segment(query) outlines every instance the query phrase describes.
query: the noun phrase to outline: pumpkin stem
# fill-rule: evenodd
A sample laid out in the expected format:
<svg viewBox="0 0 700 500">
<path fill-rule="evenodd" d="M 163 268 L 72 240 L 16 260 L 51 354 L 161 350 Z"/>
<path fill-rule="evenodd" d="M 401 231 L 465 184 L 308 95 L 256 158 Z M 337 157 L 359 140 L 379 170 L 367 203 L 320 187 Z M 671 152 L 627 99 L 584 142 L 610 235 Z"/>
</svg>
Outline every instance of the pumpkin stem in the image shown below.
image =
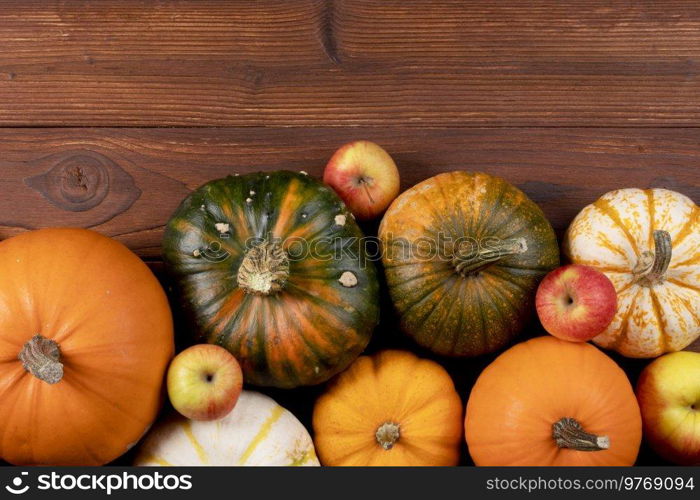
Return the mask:
<svg viewBox="0 0 700 500">
<path fill-rule="evenodd" d="M 455 269 L 461 276 L 466 277 L 471 274 L 475 274 L 482 269 L 491 265 L 503 257 L 510 255 L 521 254 L 527 251 L 527 244 L 525 238 L 515 238 L 511 239 L 503 240 L 479 249 L 475 252 L 470 252 L 466 254 L 455 252 L 452 258 L 452 263 Z"/>
<path fill-rule="evenodd" d="M 578 421 L 573 418 L 564 417 L 552 425 L 552 436 L 555 440 L 558 447 L 573 449 L 579 451 L 598 451 L 608 449 L 610 445 L 610 439 L 606 436 L 599 436 L 592 434 L 586 432 Z"/>
<path fill-rule="evenodd" d="M 379 426 L 375 434 L 375 437 L 379 445 L 385 450 L 390 450 L 399 439 L 400 437 L 400 425 L 393 422 L 385 422 Z"/>
<path fill-rule="evenodd" d="M 654 230 L 653 235 L 655 248 L 653 252 L 647 251 L 642 253 L 633 273 L 639 277 L 639 280 L 648 285 L 653 285 L 662 281 L 670 263 L 672 256 L 672 244 L 669 232 L 664 230 Z"/>
<path fill-rule="evenodd" d="M 59 382 L 63 376 L 63 365 L 60 361 L 60 351 L 58 343 L 37 334 L 25 343 L 18 356 L 23 365 L 24 369 L 39 379 L 49 384 L 54 384 Z"/>
<path fill-rule="evenodd" d="M 289 275 L 289 260 L 286 253 L 278 241 L 263 240 L 262 242 L 248 249 L 238 270 L 237 280 L 238 286 L 247 293 L 266 296 L 277 293 L 283 289 Z"/>
</svg>

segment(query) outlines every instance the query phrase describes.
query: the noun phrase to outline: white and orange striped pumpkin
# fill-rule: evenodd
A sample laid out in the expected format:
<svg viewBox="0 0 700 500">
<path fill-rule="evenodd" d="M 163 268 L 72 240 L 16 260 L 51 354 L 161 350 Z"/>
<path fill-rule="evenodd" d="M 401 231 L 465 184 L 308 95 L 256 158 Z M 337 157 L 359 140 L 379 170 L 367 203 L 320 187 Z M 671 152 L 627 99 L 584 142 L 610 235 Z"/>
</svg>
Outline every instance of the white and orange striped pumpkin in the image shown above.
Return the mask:
<svg viewBox="0 0 700 500">
<path fill-rule="evenodd" d="M 304 426 L 288 411 L 267 396 L 251 391 L 243 391 L 233 411 L 222 419 L 211 421 L 193 421 L 179 415 L 173 415 L 154 426 L 141 445 L 134 464 L 138 466 L 228 466 L 232 465 L 271 466 L 319 466 L 312 440 Z"/>
<path fill-rule="evenodd" d="M 700 336 L 700 209 L 691 199 L 679 193 L 664 189 L 638 189 L 630 188 L 609 192 L 581 211 L 569 227 L 564 243 L 564 251 L 572 262 L 592 266 L 605 273 L 614 284 L 618 295 L 618 311 L 610 326 L 593 341 L 602 347 L 616 350 L 627 357 L 648 358 L 683 349 Z"/>
</svg>

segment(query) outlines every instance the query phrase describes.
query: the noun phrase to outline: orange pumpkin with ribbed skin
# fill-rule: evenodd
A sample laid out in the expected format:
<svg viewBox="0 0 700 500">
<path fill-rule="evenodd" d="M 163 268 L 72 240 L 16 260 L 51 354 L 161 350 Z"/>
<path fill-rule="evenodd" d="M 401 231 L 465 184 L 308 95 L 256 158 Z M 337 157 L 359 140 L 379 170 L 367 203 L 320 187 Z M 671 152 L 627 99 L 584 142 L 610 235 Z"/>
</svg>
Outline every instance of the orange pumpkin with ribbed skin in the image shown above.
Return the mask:
<svg viewBox="0 0 700 500">
<path fill-rule="evenodd" d="M 46 229 L 21 234 L 0 243 L 0 458 L 19 465 L 101 465 L 116 459 L 137 442 L 155 419 L 161 402 L 163 376 L 174 349 L 172 319 L 167 299 L 158 281 L 140 259 L 120 243 L 94 232 L 82 229 Z"/>
<path fill-rule="evenodd" d="M 470 453 L 476 465 L 485 466 L 632 466 L 636 460 L 641 440 L 641 415 L 633 390 L 627 377 L 614 361 L 590 344 L 569 342 L 548 336 L 535 338 L 512 347 L 501 355 L 482 372 L 472 390 L 467 406 L 465 422 L 466 438 Z"/>
<path fill-rule="evenodd" d="M 435 362 L 420 358 L 408 352 L 389 350 L 370 356 L 362 356 L 334 380 L 326 393 L 319 398 L 315 406 L 313 416 L 316 450 L 322 464 L 329 466 L 448 466 L 457 464 L 462 430 L 462 403 L 447 372 Z"/>
</svg>

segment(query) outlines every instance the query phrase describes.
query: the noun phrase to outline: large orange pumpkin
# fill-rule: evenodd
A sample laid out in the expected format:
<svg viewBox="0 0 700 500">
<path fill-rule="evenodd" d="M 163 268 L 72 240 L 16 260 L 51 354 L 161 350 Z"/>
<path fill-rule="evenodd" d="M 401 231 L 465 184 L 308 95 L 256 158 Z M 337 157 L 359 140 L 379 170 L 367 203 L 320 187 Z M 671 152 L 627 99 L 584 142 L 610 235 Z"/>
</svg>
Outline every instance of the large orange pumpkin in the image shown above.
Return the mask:
<svg viewBox="0 0 700 500">
<path fill-rule="evenodd" d="M 547 336 L 533 339 L 515 346 L 502 354 L 482 372 L 472 390 L 467 406 L 465 422 L 466 438 L 470 453 L 476 465 L 491 466 L 629 466 L 635 463 L 641 440 L 641 415 L 633 390 L 624 372 L 607 356 L 590 344 L 569 342 Z"/>
<path fill-rule="evenodd" d="M 91 231 L 80 229 L 45 229 L 19 235 L 0 243 L 0 457 L 16 465 L 101 465 L 115 459 L 136 443 L 154 420 L 160 405 L 163 376 L 174 349 L 171 313 L 166 296 L 155 277 L 141 260 L 120 243 Z"/>
<path fill-rule="evenodd" d="M 408 352 L 390 350 L 371 356 L 362 356 L 334 380 L 327 392 L 317 400 L 313 415 L 316 450 L 323 465 L 338 466 L 444 466 L 457 464 L 462 431 L 462 403 L 447 372 L 439 364 L 416 356 Z"/>
</svg>

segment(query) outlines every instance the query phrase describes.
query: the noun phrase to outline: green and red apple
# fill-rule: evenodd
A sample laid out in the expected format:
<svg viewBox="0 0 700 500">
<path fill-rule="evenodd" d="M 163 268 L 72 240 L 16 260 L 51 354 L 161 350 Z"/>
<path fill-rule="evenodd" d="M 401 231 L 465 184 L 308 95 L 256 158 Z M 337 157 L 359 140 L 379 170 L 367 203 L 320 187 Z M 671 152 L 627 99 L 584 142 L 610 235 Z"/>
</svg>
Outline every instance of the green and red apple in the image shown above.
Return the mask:
<svg viewBox="0 0 700 500">
<path fill-rule="evenodd" d="M 215 420 L 223 417 L 232 411 L 242 391 L 243 379 L 242 371 L 236 358 L 223 347 L 209 344 L 200 344 L 188 348 L 176 356 L 170 364 L 167 375 L 167 391 L 173 407 L 182 415 L 193 420 Z"/>
<path fill-rule="evenodd" d="M 335 152 L 329 161 L 324 172 L 323 181 L 334 189 L 357 219 L 364 220 L 372 219 L 383 213 L 391 202 L 397 197 L 400 187 L 399 172 L 391 156 L 381 147 L 375 143 L 363 140 L 357 140 L 344 145 Z"/>
<path fill-rule="evenodd" d="M 603 273 L 589 266 L 574 264 L 558 268 L 547 274 L 538 287 L 536 298 L 536 309 L 541 322 L 546 331 L 560 339 L 577 342 L 585 342 L 602 333 L 614 318 L 617 307 L 617 295 L 613 284 Z"/>
<path fill-rule="evenodd" d="M 652 448 L 665 459 L 680 465 L 700 465 L 700 352 L 681 351 L 662 356 L 651 363 L 642 371 L 637 384 L 637 395 L 643 420 L 644 436 Z"/>
</svg>

